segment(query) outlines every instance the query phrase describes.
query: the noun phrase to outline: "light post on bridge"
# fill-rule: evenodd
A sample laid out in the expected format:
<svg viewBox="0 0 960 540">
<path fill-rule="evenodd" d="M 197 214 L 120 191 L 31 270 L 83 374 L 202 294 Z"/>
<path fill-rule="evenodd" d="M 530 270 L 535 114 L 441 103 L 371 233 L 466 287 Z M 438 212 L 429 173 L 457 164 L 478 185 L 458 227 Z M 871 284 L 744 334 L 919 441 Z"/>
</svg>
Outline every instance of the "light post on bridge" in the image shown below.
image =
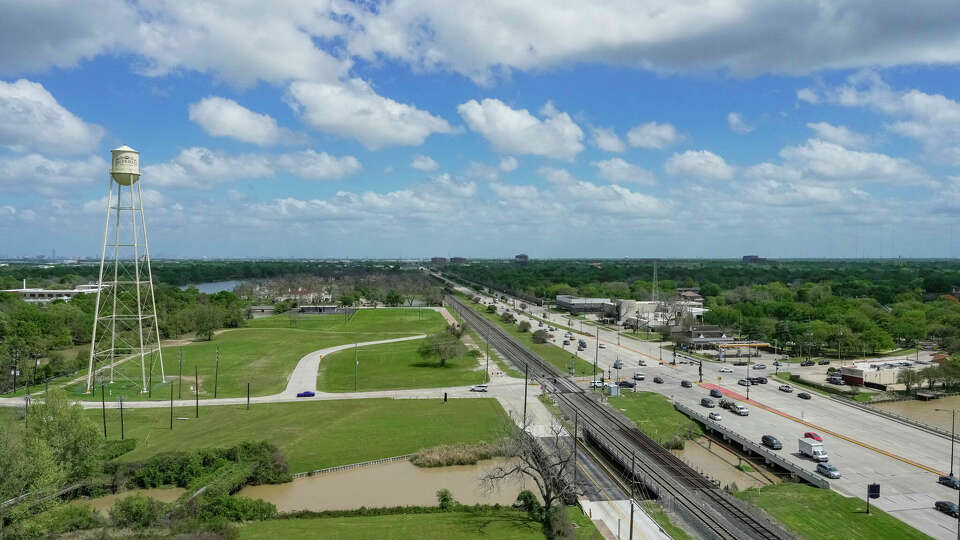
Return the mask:
<svg viewBox="0 0 960 540">
<path fill-rule="evenodd" d="M 952 414 L 951 444 L 950 471 L 949 475 L 953 478 L 954 472 L 954 441 L 956 422 L 955 424 L 956 416 L 956 409 L 946 409 L 936 408 L 935 411 L 940 412 L 951 412 Z"/>
</svg>

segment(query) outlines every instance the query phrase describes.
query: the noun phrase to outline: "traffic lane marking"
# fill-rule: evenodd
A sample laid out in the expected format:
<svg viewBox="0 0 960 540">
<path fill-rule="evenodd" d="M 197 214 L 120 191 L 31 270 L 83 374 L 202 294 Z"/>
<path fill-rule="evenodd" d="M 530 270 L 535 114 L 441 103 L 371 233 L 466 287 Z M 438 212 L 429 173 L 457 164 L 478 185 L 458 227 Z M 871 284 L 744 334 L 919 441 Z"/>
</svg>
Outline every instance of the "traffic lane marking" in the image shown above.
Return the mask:
<svg viewBox="0 0 960 540">
<path fill-rule="evenodd" d="M 697 383 L 702 387 L 709 389 L 717 389 L 726 396 L 729 396 L 749 404 L 800 424 L 839 438 L 856 445 L 921 469 L 939 476 L 947 476 L 944 472 L 871 445 L 804 420 L 754 400 L 749 400 L 741 394 L 712 383 Z"/>
</svg>

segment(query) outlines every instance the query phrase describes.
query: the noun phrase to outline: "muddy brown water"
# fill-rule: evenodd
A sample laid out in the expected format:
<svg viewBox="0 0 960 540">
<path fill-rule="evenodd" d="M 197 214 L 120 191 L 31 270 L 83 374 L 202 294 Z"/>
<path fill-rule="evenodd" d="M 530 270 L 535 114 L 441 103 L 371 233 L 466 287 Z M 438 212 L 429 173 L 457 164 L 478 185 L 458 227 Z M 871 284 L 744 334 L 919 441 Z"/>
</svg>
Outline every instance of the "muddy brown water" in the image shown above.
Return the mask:
<svg viewBox="0 0 960 540">
<path fill-rule="evenodd" d="M 436 492 L 443 487 L 450 490 L 455 498 L 463 504 L 512 504 L 522 489 L 529 489 L 536 493 L 537 489 L 532 481 L 511 480 L 501 482 L 499 490 L 488 494 L 482 491 L 479 484 L 480 477 L 507 460 L 495 459 L 480 461 L 477 465 L 428 468 L 417 467 L 408 461 L 398 461 L 297 479 L 287 484 L 247 486 L 237 494 L 274 503 L 281 512 L 304 510 L 314 511 L 354 509 L 361 507 L 384 507 L 410 505 L 432 506 L 437 504 Z"/>
<path fill-rule="evenodd" d="M 911 400 L 880 403 L 869 405 L 872 407 L 886 410 L 917 421 L 949 431 L 951 429 L 952 415 L 948 412 L 937 412 L 933 409 L 960 409 L 960 396 L 949 396 L 928 401 Z"/>
<path fill-rule="evenodd" d="M 161 502 L 172 502 L 185 492 L 185 488 L 173 487 L 170 488 L 137 489 L 90 499 L 78 499 L 76 503 L 89 503 L 95 510 L 104 515 L 107 515 L 110 509 L 116 501 L 130 496 L 136 494 L 143 494 Z"/>
<path fill-rule="evenodd" d="M 713 480 L 718 481 L 722 487 L 734 482 L 738 488 L 758 487 L 771 484 L 767 478 L 775 480 L 775 476 L 769 473 L 765 477 L 757 472 L 746 473 L 736 468 L 740 461 L 737 455 L 705 437 L 701 437 L 695 441 L 687 440 L 683 450 L 671 450 L 672 453 Z"/>
</svg>

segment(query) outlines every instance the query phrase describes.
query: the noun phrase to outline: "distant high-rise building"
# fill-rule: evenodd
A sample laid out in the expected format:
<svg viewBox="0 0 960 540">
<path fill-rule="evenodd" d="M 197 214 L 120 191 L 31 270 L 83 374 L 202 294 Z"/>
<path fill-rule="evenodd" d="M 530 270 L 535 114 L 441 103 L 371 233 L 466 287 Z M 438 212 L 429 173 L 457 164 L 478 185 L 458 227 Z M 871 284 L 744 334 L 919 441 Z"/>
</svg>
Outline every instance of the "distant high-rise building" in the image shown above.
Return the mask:
<svg viewBox="0 0 960 540">
<path fill-rule="evenodd" d="M 431 263 L 436 264 L 446 264 L 447 262 L 447 258 L 445 257 L 435 257 L 431 258 Z"/>
<path fill-rule="evenodd" d="M 529 262 L 529 256 L 526 254 L 517 254 L 514 259 L 516 263 L 525 264 Z"/>
</svg>

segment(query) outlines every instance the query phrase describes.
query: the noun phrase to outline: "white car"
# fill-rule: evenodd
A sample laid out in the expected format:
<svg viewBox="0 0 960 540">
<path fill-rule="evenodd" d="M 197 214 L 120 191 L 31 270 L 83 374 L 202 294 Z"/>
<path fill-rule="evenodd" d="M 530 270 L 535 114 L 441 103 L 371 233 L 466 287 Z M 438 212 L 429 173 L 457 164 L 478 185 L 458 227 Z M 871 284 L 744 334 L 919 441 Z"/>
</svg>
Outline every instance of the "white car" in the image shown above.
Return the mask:
<svg viewBox="0 0 960 540">
<path fill-rule="evenodd" d="M 641 373 L 636 373 L 633 375 L 633 379 L 637 381 L 644 381 L 645 379 L 645 374 Z"/>
<path fill-rule="evenodd" d="M 733 369 L 730 367 L 729 367 L 723 366 L 725 367 L 720 367 L 718 371 L 721 373 L 733 373 Z"/>
<path fill-rule="evenodd" d="M 591 381 L 590 388 L 601 388 L 605 385 L 600 381 L 598 380 Z"/>
<path fill-rule="evenodd" d="M 488 385 L 484 384 L 479 384 L 481 385 L 475 385 L 470 388 L 471 393 L 472 392 L 487 392 L 488 390 Z"/>
<path fill-rule="evenodd" d="M 784 385 L 779 386 L 778 389 L 783 392 L 789 393 L 793 393 L 793 388 L 789 385 L 784 384 Z"/>
<path fill-rule="evenodd" d="M 751 386 L 751 384 L 750 380 L 746 379 L 740 379 L 738 382 L 739 385 L 744 386 Z"/>
<path fill-rule="evenodd" d="M 601 343 L 598 345 L 600 349 L 604 349 L 606 348 L 605 344 Z"/>
<path fill-rule="evenodd" d="M 721 421 L 722 419 L 721 415 L 717 412 L 710 412 L 707 417 L 711 420 L 717 421 Z"/>
</svg>

